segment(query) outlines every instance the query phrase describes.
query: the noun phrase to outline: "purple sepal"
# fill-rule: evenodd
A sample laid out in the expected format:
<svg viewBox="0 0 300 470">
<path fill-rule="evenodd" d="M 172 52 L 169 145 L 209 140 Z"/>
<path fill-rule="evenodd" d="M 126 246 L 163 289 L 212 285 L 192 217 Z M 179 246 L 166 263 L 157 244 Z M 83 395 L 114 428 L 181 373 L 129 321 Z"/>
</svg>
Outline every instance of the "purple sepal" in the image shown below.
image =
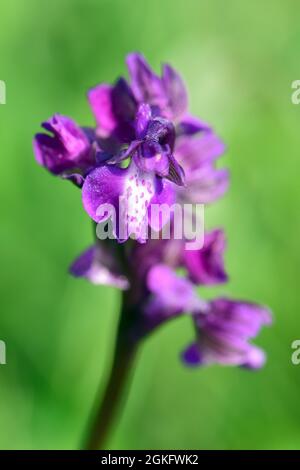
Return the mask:
<svg viewBox="0 0 300 470">
<path fill-rule="evenodd" d="M 164 64 L 162 70 L 162 76 L 160 77 L 154 73 L 142 55 L 138 53 L 132 53 L 127 56 L 127 64 L 131 80 L 130 84 L 137 103 L 148 103 L 155 112 L 160 115 L 172 120 L 177 121 L 186 114 L 188 103 L 186 90 L 183 82 L 179 74 L 168 64 Z"/>
<path fill-rule="evenodd" d="M 205 234 L 204 241 L 204 246 L 199 250 L 183 250 L 183 262 L 188 272 L 190 278 L 195 284 L 210 285 L 220 284 L 228 281 L 228 277 L 225 271 L 224 260 L 224 251 L 226 246 L 225 236 L 223 230 L 216 230 Z"/>
<path fill-rule="evenodd" d="M 88 99 L 97 123 L 97 132 L 100 137 L 108 137 L 113 133 L 122 142 L 128 142 L 134 138 L 134 120 L 136 109 L 136 102 L 126 81 L 121 77 L 114 86 L 106 84 L 101 84 L 91 89 L 88 93 Z"/>
<path fill-rule="evenodd" d="M 153 72 L 142 55 L 138 53 L 132 53 L 127 56 L 126 60 L 131 80 L 131 87 L 136 100 L 140 103 L 147 103 L 153 106 L 157 106 L 160 108 L 164 108 L 166 104 L 166 98 L 160 78 Z"/>
</svg>

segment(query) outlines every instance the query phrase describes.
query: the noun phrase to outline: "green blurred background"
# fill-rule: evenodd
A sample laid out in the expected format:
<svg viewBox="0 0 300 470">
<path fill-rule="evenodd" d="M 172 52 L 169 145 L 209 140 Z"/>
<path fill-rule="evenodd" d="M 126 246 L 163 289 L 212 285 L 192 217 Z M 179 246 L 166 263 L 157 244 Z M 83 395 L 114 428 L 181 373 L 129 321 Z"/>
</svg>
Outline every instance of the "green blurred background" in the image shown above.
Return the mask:
<svg viewBox="0 0 300 470">
<path fill-rule="evenodd" d="M 141 50 L 157 71 L 161 61 L 171 62 L 182 74 L 189 88 L 192 111 L 212 124 L 229 146 L 223 164 L 229 167 L 232 175 L 231 189 L 224 199 L 206 211 L 207 226 L 225 226 L 229 242 L 226 259 L 231 279 L 227 286 L 205 291 L 205 295 L 225 294 L 260 302 L 271 306 L 275 317 L 274 327 L 263 331 L 257 342 L 268 351 L 268 364 L 261 372 L 253 373 L 233 368 L 214 367 L 192 371 L 182 367 L 178 354 L 192 337 L 191 321 L 183 318 L 168 324 L 147 341 L 141 349 L 128 401 L 109 442 L 109 448 L 132 449 L 191 449 L 300 448 L 300 367 L 291 364 L 291 342 L 300 337 L 299 306 L 299 188 L 300 106 L 291 104 L 291 81 L 300 78 L 300 42 L 299 3 L 294 1 L 186 0 L 113 0 L 54 0 L 50 2 L 34 0 L 3 0 L 0 5 L 0 77 L 7 85 L 7 104 L 0 107 L 1 228 L 0 233 L 0 338 L 7 344 L 7 365 L 0 365 L 0 447 L 4 449 L 77 449 L 100 381 L 105 382 L 118 315 L 119 295 L 113 288 L 97 287 L 73 279 L 67 273 L 68 265 L 92 240 L 91 224 L 81 205 L 80 192 L 70 184 L 53 177 L 34 162 L 31 141 L 42 120 L 57 112 L 69 115 L 82 124 L 93 124 L 93 119 L 85 98 L 86 89 L 102 81 L 111 81 L 125 72 L 124 57 L 131 50 Z"/>
</svg>

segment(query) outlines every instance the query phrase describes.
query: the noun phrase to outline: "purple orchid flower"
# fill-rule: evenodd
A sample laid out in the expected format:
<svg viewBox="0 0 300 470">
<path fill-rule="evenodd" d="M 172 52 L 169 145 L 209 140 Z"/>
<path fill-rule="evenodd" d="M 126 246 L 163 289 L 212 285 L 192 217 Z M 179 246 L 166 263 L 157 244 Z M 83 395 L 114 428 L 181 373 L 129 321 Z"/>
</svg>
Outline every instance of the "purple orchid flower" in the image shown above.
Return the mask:
<svg viewBox="0 0 300 470">
<path fill-rule="evenodd" d="M 93 166 L 93 150 L 87 134 L 71 119 L 62 115 L 56 114 L 46 122 L 42 123 L 42 127 L 49 133 L 40 133 L 36 135 L 33 142 L 36 159 L 39 164 L 47 168 L 51 173 L 72 179 L 81 186 L 83 179 L 83 175 Z"/>
<path fill-rule="evenodd" d="M 216 363 L 224 365 L 236 365 L 254 369 L 262 367 L 265 361 L 265 356 L 262 350 L 249 343 L 249 340 L 256 336 L 262 326 L 271 324 L 271 316 L 269 311 L 265 308 L 248 302 L 236 301 L 224 298 L 218 298 L 209 303 L 209 308 L 204 311 L 199 311 L 194 317 L 195 324 L 198 336 L 197 342 L 190 345 L 183 353 L 183 359 L 187 365 L 194 366 Z"/>
<path fill-rule="evenodd" d="M 158 231 L 167 220 L 151 221 L 150 212 L 151 204 L 166 204 L 171 205 L 175 200 L 175 190 L 169 181 L 178 185 L 183 185 L 183 170 L 177 163 L 172 153 L 175 139 L 175 129 L 171 122 L 159 117 L 153 117 L 150 106 L 146 104 L 141 104 L 138 109 L 135 124 L 135 135 L 136 139 L 132 141 L 128 148 L 120 152 L 118 156 L 107 161 L 107 165 L 95 168 L 87 177 L 83 186 L 82 196 L 84 208 L 91 218 L 97 222 L 102 222 L 112 214 L 99 214 L 99 207 L 109 204 L 113 206 L 119 219 L 120 198 L 124 199 L 124 209 L 127 219 L 126 235 L 122 238 L 117 230 L 116 234 L 117 239 L 127 239 L 131 233 L 135 233 L 139 241 L 144 241 L 145 228 L 148 224 Z M 131 159 L 128 168 L 120 168 L 117 164 L 126 159 Z"/>
<path fill-rule="evenodd" d="M 196 340 L 186 348 L 182 355 L 183 361 L 188 367 L 214 364 L 240 366 L 250 369 L 257 369 L 265 363 L 265 353 L 251 342 L 263 326 L 271 323 L 270 313 L 266 308 L 247 302 L 223 298 L 207 301 L 200 296 L 197 287 L 225 284 L 228 278 L 224 263 L 225 237 L 223 230 L 217 229 L 205 233 L 203 248 L 187 249 L 185 236 L 164 239 L 162 227 L 173 229 L 176 223 L 175 212 L 162 211 L 157 219 L 152 217 L 152 209 L 155 204 L 169 208 L 175 203 L 181 207 L 187 204 L 211 204 L 226 193 L 229 183 L 228 170 L 218 167 L 218 161 L 226 147 L 208 124 L 189 114 L 187 93 L 180 75 L 170 65 L 163 65 L 160 77 L 153 71 L 141 54 L 133 53 L 126 57 L 130 80 L 118 79 L 114 85 L 100 84 L 88 91 L 88 100 L 96 122 L 95 128 L 83 128 L 67 117 L 57 114 L 42 124 L 45 132 L 35 135 L 34 150 L 37 162 L 53 174 L 72 181 L 81 189 L 83 206 L 86 212 L 108 236 L 104 241 L 97 231 L 98 240 L 76 259 L 70 267 L 71 274 L 97 285 L 110 285 L 122 291 L 122 304 L 112 371 L 105 393 L 102 407 L 97 415 L 100 421 L 95 423 L 87 448 L 97 448 L 99 444 L 99 429 L 108 422 L 138 344 L 163 324 L 185 314 L 196 328 Z M 148 227 L 154 229 L 156 236 L 148 239 Z M 198 212 L 191 210 L 188 216 L 194 222 Z M 104 231 L 111 222 L 112 233 Z"/>
<path fill-rule="evenodd" d="M 124 78 L 120 78 L 115 85 L 103 84 L 98 85 L 90 90 L 88 94 L 88 99 L 97 123 L 97 132 L 100 137 L 109 137 L 113 135 L 122 142 L 131 142 L 134 138 L 134 121 L 139 105 L 144 103 L 149 105 L 154 113 L 177 123 L 179 116 L 185 116 L 188 106 L 186 89 L 182 80 L 178 73 L 169 64 L 164 64 L 161 78 L 156 75 L 151 69 L 142 55 L 138 53 L 132 53 L 127 56 L 127 63 L 130 76 L 130 85 Z"/>
<path fill-rule="evenodd" d="M 93 221 L 104 224 L 114 217 L 114 240 L 99 240 L 75 260 L 70 269 L 73 276 L 86 279 L 94 284 L 111 285 L 125 291 L 126 309 L 132 313 L 126 324 L 131 339 L 137 341 L 163 323 L 187 313 L 196 325 L 197 339 L 184 353 L 184 361 L 190 365 L 216 363 L 238 365 L 253 368 L 262 366 L 264 358 L 263 353 L 249 342 L 259 331 L 261 326 L 271 323 L 267 309 L 246 302 L 218 299 L 208 302 L 200 297 L 194 286 L 225 284 L 228 279 L 224 264 L 225 236 L 221 229 L 206 233 L 203 248 L 192 251 L 185 248 L 185 240 L 147 239 L 149 226 L 159 233 L 166 223 L 175 224 L 174 220 L 164 216 L 155 221 L 151 216 L 151 209 L 154 204 L 171 206 L 175 203 L 212 203 L 227 192 L 229 181 L 228 170 L 217 167 L 226 147 L 208 124 L 189 114 L 187 93 L 180 75 L 170 65 L 163 65 L 161 75 L 155 74 L 141 54 L 133 53 L 127 57 L 129 80 L 120 77 L 114 85 L 100 84 L 88 91 L 88 100 L 96 122 L 95 128 L 83 128 L 67 117 L 57 114 L 42 124 L 45 132 L 35 135 L 34 146 L 36 160 L 53 174 L 73 181 L 82 191 L 83 207 Z M 183 276 L 178 276 L 177 268 L 181 269 Z M 133 233 L 136 240 L 127 240 Z"/>
</svg>

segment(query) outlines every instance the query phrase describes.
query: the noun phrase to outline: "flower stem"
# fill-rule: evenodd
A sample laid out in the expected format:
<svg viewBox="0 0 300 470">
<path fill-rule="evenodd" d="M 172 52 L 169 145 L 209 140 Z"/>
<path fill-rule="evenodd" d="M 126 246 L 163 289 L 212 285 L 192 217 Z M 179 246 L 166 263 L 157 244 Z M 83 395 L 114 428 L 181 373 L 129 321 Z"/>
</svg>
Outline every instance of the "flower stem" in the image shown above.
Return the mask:
<svg viewBox="0 0 300 470">
<path fill-rule="evenodd" d="M 110 432 L 113 423 L 115 418 L 116 412 L 124 398 L 124 393 L 135 355 L 137 348 L 137 343 L 129 339 L 128 334 L 128 322 L 131 316 L 126 301 L 126 293 L 124 293 L 118 328 L 116 337 L 114 353 L 110 375 L 106 387 L 103 398 L 98 405 L 99 397 L 97 401 L 95 413 L 91 421 L 90 429 L 87 436 L 84 448 L 88 450 L 103 449 Z"/>
</svg>

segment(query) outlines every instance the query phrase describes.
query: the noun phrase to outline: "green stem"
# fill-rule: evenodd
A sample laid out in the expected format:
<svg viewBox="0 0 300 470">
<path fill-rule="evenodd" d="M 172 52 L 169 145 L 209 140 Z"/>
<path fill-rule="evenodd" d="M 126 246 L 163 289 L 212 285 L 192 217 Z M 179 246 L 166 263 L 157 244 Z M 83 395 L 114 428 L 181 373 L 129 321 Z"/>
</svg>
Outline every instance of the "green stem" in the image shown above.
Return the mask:
<svg viewBox="0 0 300 470">
<path fill-rule="evenodd" d="M 116 338 L 115 347 L 110 376 L 102 400 L 97 399 L 96 409 L 90 427 L 84 448 L 90 450 L 103 449 L 108 437 L 118 409 L 122 400 L 124 399 L 124 393 L 135 355 L 137 347 L 137 343 L 129 340 L 127 334 L 128 330 L 127 326 L 131 316 L 127 303 L 126 294 L 124 294 L 120 318 Z"/>
</svg>

